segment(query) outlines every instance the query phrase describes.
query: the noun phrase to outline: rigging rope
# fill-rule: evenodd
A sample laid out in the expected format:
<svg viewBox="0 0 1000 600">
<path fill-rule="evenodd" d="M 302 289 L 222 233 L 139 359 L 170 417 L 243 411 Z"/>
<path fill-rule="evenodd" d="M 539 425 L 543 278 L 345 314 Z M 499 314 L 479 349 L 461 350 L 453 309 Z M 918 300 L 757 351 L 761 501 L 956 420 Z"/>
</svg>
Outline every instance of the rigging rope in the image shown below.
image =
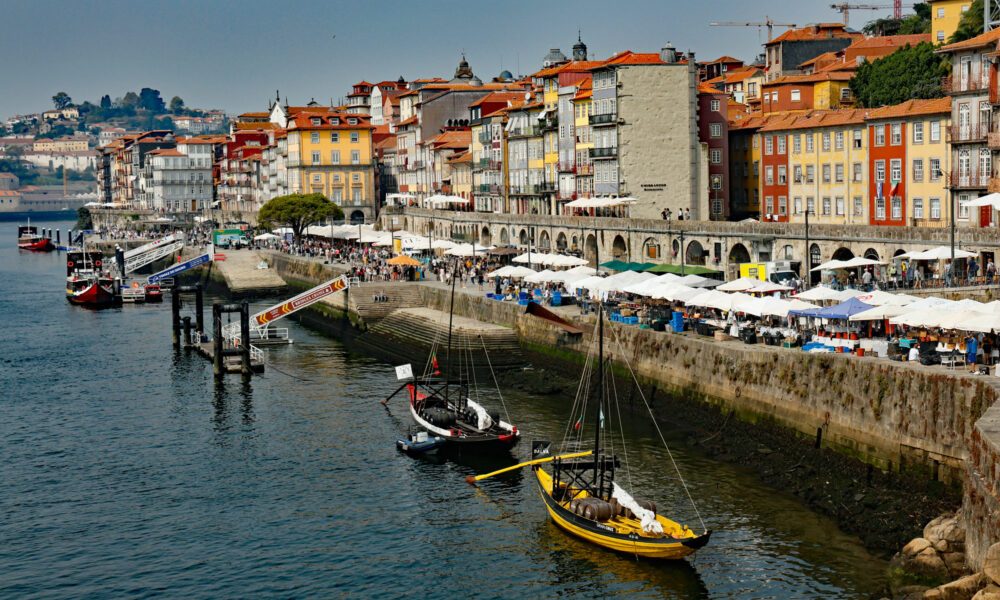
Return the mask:
<svg viewBox="0 0 1000 600">
<path fill-rule="evenodd" d="M 485 342 L 480 334 L 480 339 L 483 345 L 485 357 L 489 366 L 490 372 L 497 390 L 498 394 L 505 416 L 507 423 L 511 423 L 509 415 L 499 384 L 492 366 L 488 352 L 486 350 Z"/>
<path fill-rule="evenodd" d="M 620 338 L 615 328 L 611 328 L 615 341 L 622 353 L 623 358 L 635 383 L 640 395 L 653 423 L 656 430 L 666 450 L 677 475 L 703 529 L 707 529 L 689 489 L 666 441 L 652 410 L 647 401 L 622 345 Z"/>
</svg>

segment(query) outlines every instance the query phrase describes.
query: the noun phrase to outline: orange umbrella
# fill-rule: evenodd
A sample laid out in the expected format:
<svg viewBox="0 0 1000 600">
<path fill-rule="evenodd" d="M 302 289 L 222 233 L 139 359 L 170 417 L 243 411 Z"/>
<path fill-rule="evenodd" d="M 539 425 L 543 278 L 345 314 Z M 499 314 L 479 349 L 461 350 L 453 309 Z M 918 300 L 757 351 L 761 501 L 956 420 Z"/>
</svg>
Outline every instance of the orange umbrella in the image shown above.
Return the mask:
<svg viewBox="0 0 1000 600">
<path fill-rule="evenodd" d="M 390 259 L 386 261 L 387 264 L 403 266 L 419 266 L 421 263 L 407 255 L 403 254 Z"/>
</svg>

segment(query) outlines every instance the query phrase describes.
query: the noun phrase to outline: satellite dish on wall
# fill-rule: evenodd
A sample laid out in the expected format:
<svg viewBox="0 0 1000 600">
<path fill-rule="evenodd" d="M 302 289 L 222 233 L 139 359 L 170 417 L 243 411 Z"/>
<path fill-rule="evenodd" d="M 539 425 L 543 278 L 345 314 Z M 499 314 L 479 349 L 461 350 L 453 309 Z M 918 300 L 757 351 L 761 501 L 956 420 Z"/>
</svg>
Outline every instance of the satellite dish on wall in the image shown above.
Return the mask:
<svg viewBox="0 0 1000 600">
<path fill-rule="evenodd" d="M 531 97 L 531 92 L 529 91 L 527 92 L 525 92 L 525 102 L 526 102 L 530 101 Z"/>
</svg>

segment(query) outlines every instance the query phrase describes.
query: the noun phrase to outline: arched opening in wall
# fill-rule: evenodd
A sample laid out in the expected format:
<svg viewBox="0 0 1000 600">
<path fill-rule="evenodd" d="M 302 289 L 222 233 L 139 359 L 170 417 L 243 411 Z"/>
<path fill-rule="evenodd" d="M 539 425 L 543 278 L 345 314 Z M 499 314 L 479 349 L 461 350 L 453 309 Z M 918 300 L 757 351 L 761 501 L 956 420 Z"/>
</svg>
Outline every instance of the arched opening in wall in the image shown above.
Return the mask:
<svg viewBox="0 0 1000 600">
<path fill-rule="evenodd" d="M 671 258 L 675 258 L 679 256 L 680 249 L 680 245 L 679 241 L 675 239 L 671 244 Z"/>
<path fill-rule="evenodd" d="M 363 211 L 359 210 L 356 210 L 351 213 L 350 219 L 352 224 L 363 224 L 365 220 L 365 216 Z"/>
<path fill-rule="evenodd" d="M 818 271 L 810 271 L 813 267 L 817 266 L 823 262 L 820 247 L 816 244 L 811 244 L 809 251 L 809 263 L 805 268 L 807 272 L 806 275 L 809 279 L 811 285 L 814 285 L 820 282 L 821 278 L 821 273 Z"/>
<path fill-rule="evenodd" d="M 492 240 L 490 233 L 489 227 L 483 227 L 481 231 L 480 238 L 480 244 L 484 246 L 490 245 Z"/>
<path fill-rule="evenodd" d="M 509 245 L 510 240 L 507 228 L 501 228 L 500 239 L 501 245 Z"/>
<path fill-rule="evenodd" d="M 578 250 L 580 241 L 577 237 L 576 235 L 573 235 L 571 239 L 571 249 L 574 250 Z"/>
<path fill-rule="evenodd" d="M 620 235 L 616 235 L 612 247 L 612 255 L 615 260 L 627 261 L 627 247 L 624 238 Z"/>
<path fill-rule="evenodd" d="M 408 230 L 409 229 L 409 225 L 408 218 L 406 217 L 404 217 L 403 228 L 404 230 Z"/>
<path fill-rule="evenodd" d="M 872 248 L 868 248 L 864 253 L 864 258 L 872 260 L 878 261 L 880 260 L 878 252 Z"/>
<path fill-rule="evenodd" d="M 845 261 L 849 260 L 855 257 L 854 253 L 849 249 L 844 247 L 840 247 L 833 253 L 832 260 L 836 260 Z"/>
<path fill-rule="evenodd" d="M 559 251 L 565 251 L 567 248 L 567 239 L 565 233 L 558 233 L 556 240 L 556 249 Z M 575 237 L 574 242 L 575 244 Z"/>
<path fill-rule="evenodd" d="M 522 229 L 519 235 L 519 245 L 527 247 L 529 239 L 527 230 Z"/>
<path fill-rule="evenodd" d="M 902 249 L 897 249 L 893 254 L 893 258 L 898 257 L 906 253 L 906 250 Z"/>
<path fill-rule="evenodd" d="M 544 230 L 540 233 L 538 240 L 538 250 L 548 252 L 550 249 L 550 242 L 551 242 L 549 233 Z"/>
<path fill-rule="evenodd" d="M 782 252 L 782 259 L 787 260 L 794 260 L 794 250 L 792 245 L 784 245 Z"/>
<path fill-rule="evenodd" d="M 737 265 L 751 262 L 750 254 L 746 247 L 741 243 L 736 243 L 731 248 L 728 257 L 728 263 L 731 265 Z"/>
<path fill-rule="evenodd" d="M 643 242 L 643 259 L 660 259 L 662 253 L 660 244 L 654 238 L 650 237 Z"/>
<path fill-rule="evenodd" d="M 597 242 L 596 237 L 592 234 L 588 234 L 586 238 L 584 252 L 584 258 L 590 262 L 594 266 L 596 266 L 597 254 Z"/>
<path fill-rule="evenodd" d="M 685 255 L 686 264 L 699 265 L 705 265 L 706 253 L 702 245 L 697 241 L 691 241 L 687 247 Z"/>
</svg>

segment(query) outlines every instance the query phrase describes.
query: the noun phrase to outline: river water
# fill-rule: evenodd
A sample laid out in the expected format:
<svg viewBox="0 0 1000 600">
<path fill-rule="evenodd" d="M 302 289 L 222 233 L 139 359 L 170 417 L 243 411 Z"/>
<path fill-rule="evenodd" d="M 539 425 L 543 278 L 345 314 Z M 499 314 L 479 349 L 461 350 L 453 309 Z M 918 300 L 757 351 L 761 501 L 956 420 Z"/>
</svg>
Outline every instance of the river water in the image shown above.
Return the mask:
<svg viewBox="0 0 1000 600">
<path fill-rule="evenodd" d="M 63 296 L 64 259 L 58 254 L 30 254 L 16 251 L 16 223 L 0 223 L 0 316 L 5 328 L 0 365 L 0 598 L 268 597 L 397 598 L 413 594 L 428 598 L 867 598 L 882 586 L 886 564 L 794 498 L 761 485 L 751 473 L 700 456 L 684 446 L 682 431 L 665 431 L 706 524 L 715 532 L 711 544 L 685 563 L 651 563 L 613 554 L 567 536 L 547 519 L 529 470 L 469 487 L 463 479 L 484 466 L 411 459 L 396 452 L 393 442 L 409 424 L 403 400 L 384 408 L 378 403 L 397 387 L 392 366 L 348 351 L 336 341 L 289 322 L 294 345 L 269 351 L 269 372 L 246 383 L 236 374 L 216 384 L 208 360 L 170 347 L 169 302 L 93 312 L 68 305 Z M 663 449 L 646 419 L 627 419 L 633 482 L 644 498 L 655 499 L 662 512 L 694 522 Z M 503 400 L 525 439 L 520 456 L 526 455 L 530 439 L 559 439 L 564 429 L 570 398 L 533 397 L 506 389 Z M 51 224 L 66 231 L 72 222 Z"/>
</svg>

